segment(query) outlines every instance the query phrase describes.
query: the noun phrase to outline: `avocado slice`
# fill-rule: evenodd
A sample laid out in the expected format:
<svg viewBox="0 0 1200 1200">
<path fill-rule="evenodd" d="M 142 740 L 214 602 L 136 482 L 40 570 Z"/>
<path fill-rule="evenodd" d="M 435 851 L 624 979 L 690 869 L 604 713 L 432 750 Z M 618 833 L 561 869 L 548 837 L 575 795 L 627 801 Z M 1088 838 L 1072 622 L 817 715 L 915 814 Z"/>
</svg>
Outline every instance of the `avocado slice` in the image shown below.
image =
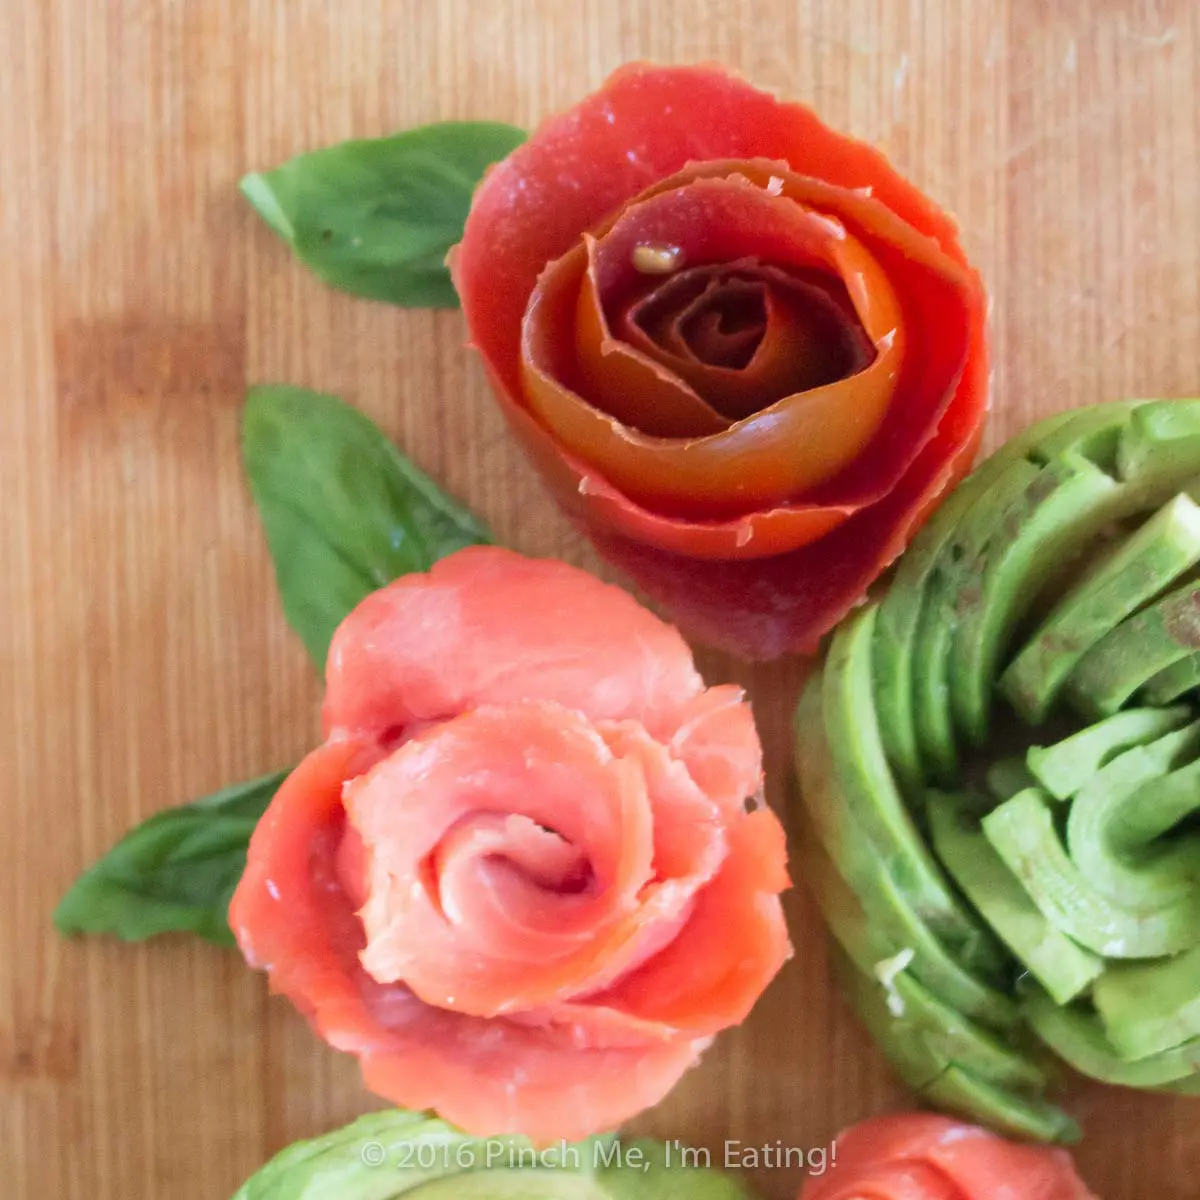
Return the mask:
<svg viewBox="0 0 1200 1200">
<path fill-rule="evenodd" d="M 1115 965 L 1094 987 L 1093 998 L 1109 1039 L 1120 1055 L 1127 1060 L 1136 1061 L 1171 1050 L 1200 1037 L 1200 945 L 1176 957 L 1153 962 Z"/>
<path fill-rule="evenodd" d="M 1187 693 L 1200 688 L 1200 652 L 1194 652 L 1149 679 L 1142 690 L 1141 697 L 1146 704 L 1161 706 L 1175 701 Z"/>
<path fill-rule="evenodd" d="M 1016 1006 L 1008 996 L 987 985 L 953 959 L 931 934 L 886 877 L 863 897 L 852 889 L 810 829 L 798 854 L 807 883 L 833 936 L 860 973 L 876 979 L 887 973 L 888 965 L 907 958 L 907 971 L 955 1011 L 995 1028 L 1011 1028 L 1017 1020 Z"/>
<path fill-rule="evenodd" d="M 873 1040 L 883 1053 L 898 1075 L 908 1086 L 917 1091 L 936 1081 L 950 1065 L 937 1049 L 924 1038 L 923 1031 L 910 1011 L 898 1007 L 880 982 L 863 974 L 836 946 L 831 957 L 834 977 Z"/>
<path fill-rule="evenodd" d="M 950 667 L 950 700 L 956 724 L 972 745 L 981 746 L 988 738 L 993 685 L 1016 624 L 1031 610 L 1042 589 L 1076 547 L 1087 544 L 1079 535 L 1079 528 L 1110 502 L 1119 484 L 1085 456 L 1069 452 L 1050 462 L 1027 490 L 1018 506 L 1001 517 L 982 563 L 979 579 L 959 595 Z"/>
<path fill-rule="evenodd" d="M 913 678 L 913 715 L 925 777 L 941 783 L 953 783 L 959 768 L 957 741 L 950 702 L 950 663 L 961 595 L 976 589 L 991 538 L 1004 514 L 1019 510 L 1021 497 L 1034 487 L 1042 472 L 1040 467 L 1024 459 L 1012 463 L 986 494 L 978 497 L 943 550 L 930 579 L 914 645 L 914 660 L 920 665 Z"/>
<path fill-rule="evenodd" d="M 731 1176 L 684 1163 L 678 1149 L 645 1139 L 619 1143 L 610 1135 L 572 1144 L 557 1144 L 540 1152 L 524 1136 L 505 1135 L 484 1139 L 471 1137 L 427 1114 L 385 1109 L 328 1134 L 290 1146 L 248 1179 L 233 1200 L 397 1200 L 401 1196 L 417 1200 L 752 1200 L 753 1194 Z"/>
<path fill-rule="evenodd" d="M 1042 1100 L 1017 1093 L 994 1083 L 956 1065 L 952 1065 L 934 1082 L 922 1090 L 921 1095 L 934 1106 L 967 1115 L 992 1129 L 1016 1138 L 1045 1142 L 1074 1143 L 1080 1139 L 1081 1132 L 1077 1124 L 1062 1110 Z"/>
<path fill-rule="evenodd" d="M 835 974 L 857 1012 L 902 1077 L 917 1090 L 936 1080 L 951 1065 L 958 1064 L 1000 1084 L 1019 1090 L 1041 1091 L 1048 1083 L 1044 1068 L 1021 1050 L 1000 1039 L 997 1035 L 940 1002 L 904 968 L 883 980 L 865 975 L 843 958 L 835 965 Z"/>
<path fill-rule="evenodd" d="M 901 954 L 912 954 L 911 973 L 952 1008 L 996 1028 L 1012 1027 L 1017 1017 L 1016 1005 L 1009 996 L 950 954 L 917 913 L 874 852 L 869 842 L 858 834 L 841 799 L 821 717 L 821 671 L 817 671 L 804 692 L 797 716 L 797 767 L 803 808 L 797 815 L 799 830 L 797 853 L 806 880 L 835 938 L 864 974 L 872 974 L 880 964 Z"/>
<path fill-rule="evenodd" d="M 1121 440 L 1117 459 L 1118 471 L 1122 479 L 1136 479 L 1151 474 L 1167 474 L 1182 481 L 1199 477 L 1197 466 L 1200 461 L 1200 399 L 1142 401 L 1131 415 L 1128 428 Z"/>
<path fill-rule="evenodd" d="M 985 776 L 985 782 L 989 794 L 997 802 L 1002 802 L 1028 787 L 1037 786 L 1038 781 L 1029 768 L 1024 756 L 1009 756 L 997 760 L 988 766 Z"/>
<path fill-rule="evenodd" d="M 1078 420 L 1078 413 L 1069 411 L 1055 415 L 1017 435 L 976 467 L 950 494 L 916 536 L 898 564 L 893 582 L 881 603 L 875 631 L 874 660 L 875 701 L 887 756 L 903 787 L 913 790 L 924 782 L 913 708 L 915 644 L 928 588 L 949 544 L 956 537 L 960 524 L 976 500 L 990 490 L 998 477 L 1035 445 L 1061 427 Z"/>
<path fill-rule="evenodd" d="M 1092 886 L 1126 910 L 1151 913 L 1178 904 L 1200 915 L 1200 905 L 1188 898 L 1200 888 L 1200 837 L 1162 841 L 1163 836 L 1200 808 L 1200 761 L 1192 761 L 1200 747 L 1200 721 L 1144 746 L 1135 747 L 1119 755 L 1076 794 L 1067 823 L 1067 843 L 1072 860 Z M 1197 927 L 1193 941 L 1200 942 L 1200 931 Z"/>
<path fill-rule="evenodd" d="M 1095 889 L 1069 857 L 1056 827 L 1050 797 L 1040 789 L 1030 788 L 1007 801 L 982 819 L 984 834 L 1051 924 L 1080 944 L 1105 958 L 1156 958 L 1191 948 L 1200 930 L 1200 894 L 1190 896 L 1185 903 L 1149 913 L 1134 913 L 1119 907 Z"/>
<path fill-rule="evenodd" d="M 331 1133 L 289 1146 L 251 1177 L 237 1192 L 232 1200 L 390 1200 L 401 1195 L 426 1195 L 424 1187 L 449 1176 L 449 1182 L 463 1182 L 475 1170 L 486 1177 L 497 1173 L 483 1168 L 534 1155 L 534 1148 L 527 1138 L 512 1134 L 488 1139 L 474 1138 L 425 1113 L 394 1109 L 371 1113 Z M 601 1138 L 578 1144 L 578 1157 L 586 1175 L 591 1175 L 596 1146 L 612 1140 Z M 592 1200 L 592 1193 L 561 1191 L 557 1193 L 535 1193 L 565 1200 Z M 582 1177 L 566 1172 L 543 1172 L 560 1180 Z M 501 1197 L 532 1194 L 520 1191 L 477 1194 Z M 603 1192 L 595 1200 L 608 1200 Z"/>
<path fill-rule="evenodd" d="M 1072 705 L 1085 716 L 1108 716 L 1122 708 L 1138 690 L 1161 672 L 1200 650 L 1200 579 L 1187 583 L 1125 620 L 1093 646 L 1080 660 L 1072 672 L 1067 688 Z"/>
<path fill-rule="evenodd" d="M 1200 1073 L 1189 1078 L 1181 1080 L 1155 1088 L 1154 1090 L 1164 1093 L 1191 1096 L 1200 1096 Z"/>
<path fill-rule="evenodd" d="M 1031 747 L 1027 753 L 1027 765 L 1037 781 L 1058 800 L 1070 799 L 1099 770 L 1115 756 L 1128 749 L 1154 740 L 1185 724 L 1191 718 L 1190 710 L 1183 705 L 1170 708 L 1129 709 L 1096 723 L 1073 735 L 1049 746 Z"/>
<path fill-rule="evenodd" d="M 1182 490 L 1200 489 L 1200 461 L 1146 461 L 1126 480 L 1112 476 L 1138 405 L 1092 411 L 1088 421 L 1066 424 L 1038 443 L 1029 460 L 1054 452 L 1034 478 L 1027 474 L 1028 461 L 1015 463 L 997 479 L 989 494 L 977 500 L 938 562 L 946 568 L 931 580 L 914 653 L 922 668 L 914 682 L 918 734 L 927 733 L 932 776 L 940 781 L 954 775 L 957 761 L 953 738 L 955 728 L 972 744 L 981 745 L 987 738 L 993 683 L 1015 627 L 1062 568 L 1113 524 L 1158 508 Z M 1013 486 L 1024 483 L 1013 499 Z"/>
<path fill-rule="evenodd" d="M 964 1067 L 995 1083 L 1022 1089 L 1042 1090 L 1049 1084 L 1045 1069 L 1024 1052 L 1004 1042 L 993 1032 L 944 1004 L 903 969 L 890 983 L 895 995 L 922 1031 L 922 1036 L 949 1062 Z M 876 990 L 883 990 L 883 984 L 875 982 Z"/>
<path fill-rule="evenodd" d="M 895 783 L 885 756 L 874 706 L 872 640 L 878 608 L 872 605 L 864 607 L 841 624 L 831 643 L 824 668 L 822 716 L 843 814 L 838 819 L 849 823 L 846 836 L 871 845 L 876 859 L 930 930 L 959 962 L 996 982 L 1003 980 L 1007 957 L 990 932 L 961 901 L 924 840 Z M 826 843 L 837 862 L 842 860 L 837 848 Z"/>
<path fill-rule="evenodd" d="M 1000 688 L 1024 719 L 1036 725 L 1045 719 L 1072 670 L 1087 651 L 1120 622 L 1175 581 L 1200 560 L 1200 507 L 1186 494 L 1177 495 L 1122 542 L 1100 566 L 1079 582 L 1055 608 L 1000 677 Z"/>
<path fill-rule="evenodd" d="M 1067 452 L 1083 455 L 1108 474 L 1116 474 L 1120 448 L 1137 411 L 1146 404 L 1156 402 L 1143 399 L 1124 399 L 1072 410 L 1035 424 L 1028 431 L 1035 436 L 1028 458 L 1039 465 L 1045 465 Z M 1069 419 L 1060 422 L 1062 415 Z"/>
<path fill-rule="evenodd" d="M 1104 971 L 1104 961 L 1052 926 L 984 836 L 974 813 L 978 809 L 961 797 L 932 791 L 927 798 L 931 833 L 938 856 L 990 926 L 1061 1005 L 1080 995 Z"/>
<path fill-rule="evenodd" d="M 1054 499 L 1063 482 L 1071 493 L 1095 483 L 1098 489 L 1115 496 L 1119 490 L 1104 483 L 1115 462 L 1117 445 L 1137 402 L 1120 402 L 1087 409 L 1034 426 L 1030 431 L 1026 458 L 1010 460 L 960 520 L 960 527 L 946 543 L 932 578 L 913 654 L 922 667 L 915 680 L 915 717 L 922 746 L 929 756 L 927 775 L 943 783 L 953 778 L 957 764 L 953 712 L 947 702 L 957 688 L 961 692 L 967 684 L 955 680 L 952 660 L 962 616 L 978 609 L 983 598 L 982 581 L 988 559 L 997 554 L 1005 572 L 1013 573 L 1027 556 L 1023 550 L 1008 556 L 1006 549 L 1032 515 L 1049 503 L 1051 515 L 1065 506 L 1062 498 Z M 1074 556 L 1071 552 L 1034 556 L 1042 584 Z M 998 609 L 994 617 L 980 624 L 978 610 L 972 620 L 972 633 L 989 637 L 1008 634 L 990 623 L 1003 615 Z M 1036 600 L 1027 581 L 1020 593 L 1007 600 L 1021 610 Z M 1106 506 L 1100 505 L 1087 527 L 1097 531 L 1109 519 Z M 985 692 L 981 702 L 985 710 L 995 668 L 980 684 Z M 998 578 L 993 585 L 1001 590 L 1009 584 Z M 1063 539 L 1067 552 L 1077 544 Z M 1078 473 L 1086 478 L 1082 484 L 1073 480 Z M 977 635 L 971 643 L 982 648 Z"/>
<path fill-rule="evenodd" d="M 1100 1019 L 1095 1012 L 1080 1005 L 1062 1007 L 1041 989 L 1031 989 L 1024 1002 L 1023 1011 L 1032 1029 L 1056 1054 L 1081 1074 L 1111 1084 L 1146 1089 L 1152 1089 L 1200 1078 L 1200 1037 L 1165 1051 L 1131 1063 L 1121 1057 L 1110 1042 Z"/>
<path fill-rule="evenodd" d="M 914 719 L 928 777 L 943 783 L 957 774 L 956 723 L 978 745 L 985 739 L 991 687 L 1010 628 L 1033 604 L 1045 584 L 1073 557 L 1074 550 L 1111 519 L 1110 510 L 1119 508 L 1120 488 L 1105 470 L 1130 409 L 1126 404 L 1085 411 L 1035 440 L 1027 458 L 1013 461 L 975 501 L 944 546 L 930 578 L 913 653 L 921 668 L 914 676 Z M 970 680 L 961 675 L 965 663 L 976 673 Z"/>
<path fill-rule="evenodd" d="M 1113 846 L 1120 852 L 1136 851 L 1172 830 L 1195 811 L 1200 795 L 1200 761 L 1191 761 L 1186 765 L 1167 772 L 1154 781 L 1146 783 L 1129 801 L 1111 814 L 1110 833 Z M 1195 744 L 1190 739 L 1183 742 L 1181 758 L 1190 756 Z M 1191 833 L 1177 840 L 1176 845 L 1192 840 Z"/>
</svg>

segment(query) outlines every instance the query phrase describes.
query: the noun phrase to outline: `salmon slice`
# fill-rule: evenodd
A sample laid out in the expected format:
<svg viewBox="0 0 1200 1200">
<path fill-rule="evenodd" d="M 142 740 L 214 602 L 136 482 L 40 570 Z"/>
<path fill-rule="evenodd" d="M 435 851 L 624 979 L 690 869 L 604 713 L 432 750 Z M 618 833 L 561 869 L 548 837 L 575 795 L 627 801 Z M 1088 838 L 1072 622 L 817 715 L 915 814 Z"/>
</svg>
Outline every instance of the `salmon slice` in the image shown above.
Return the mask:
<svg viewBox="0 0 1200 1200">
<path fill-rule="evenodd" d="M 587 713 L 594 720 L 636 719 L 655 737 L 676 730 L 682 709 L 705 689 L 683 638 L 622 590 L 557 560 L 527 558 L 502 548 L 480 546 L 462 550 L 437 563 L 429 573 L 406 576 L 366 598 L 345 620 L 333 638 L 326 668 L 325 727 L 327 735 L 339 730 L 381 734 L 445 718 L 482 705 L 545 699 Z"/>
<path fill-rule="evenodd" d="M 836 1138 L 837 1162 L 824 1176 L 811 1178 L 801 1192 L 802 1200 L 981 1200 L 1097 1200 L 1077 1175 L 1071 1156 L 1062 1149 L 1012 1143 L 980 1128 L 927 1113 L 885 1116 L 860 1124 Z"/>
<path fill-rule="evenodd" d="M 326 743 L 311 753 L 281 787 L 255 833 L 229 918 L 243 952 L 331 1045 L 359 1056 L 367 1086 L 401 1106 L 432 1109 L 477 1136 L 522 1132 L 543 1143 L 606 1131 L 662 1098 L 720 1030 L 741 1021 L 790 952 L 778 894 L 788 885 L 784 831 L 772 813 L 745 805 L 761 786 L 761 750 L 748 705 L 736 687 L 705 689 L 679 636 L 620 591 L 561 563 L 538 563 L 504 551 L 471 549 L 369 597 L 340 628 L 330 653 Z"/>
</svg>

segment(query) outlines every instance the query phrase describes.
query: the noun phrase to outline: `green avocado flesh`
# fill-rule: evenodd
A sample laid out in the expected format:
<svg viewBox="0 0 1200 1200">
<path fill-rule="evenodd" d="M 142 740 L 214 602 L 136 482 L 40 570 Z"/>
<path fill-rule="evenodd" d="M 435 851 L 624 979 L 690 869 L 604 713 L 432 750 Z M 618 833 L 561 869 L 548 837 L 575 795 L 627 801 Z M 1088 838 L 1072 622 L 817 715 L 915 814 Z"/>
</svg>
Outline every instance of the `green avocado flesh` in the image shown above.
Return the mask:
<svg viewBox="0 0 1200 1200">
<path fill-rule="evenodd" d="M 1122 1057 L 1134 1061 L 1169 1050 L 1200 1036 L 1200 945 L 1172 959 L 1147 963 L 1130 964 L 1112 969 L 1095 985 L 1094 1000 L 1110 1039 Z"/>
<path fill-rule="evenodd" d="M 1053 1105 L 1008 1091 L 991 1079 L 975 1074 L 953 1065 L 934 1083 L 922 1090 L 923 1099 L 936 1106 L 954 1111 L 1012 1138 L 1065 1143 L 1077 1142 L 1081 1135 L 1078 1125 L 1064 1112 Z"/>
<path fill-rule="evenodd" d="M 1121 544 L 1102 565 L 1072 590 L 1013 660 L 1000 679 L 1001 690 L 1021 715 L 1033 724 L 1043 722 L 1066 680 L 1082 657 L 1115 626 L 1200 561 L 1200 508 L 1186 495 L 1178 495 Z"/>
<path fill-rule="evenodd" d="M 1130 709 L 1103 720 L 1049 747 L 1032 746 L 1027 752 L 1026 765 L 1037 782 L 1059 800 L 1070 799 L 1113 757 L 1125 750 L 1159 738 L 1186 723 L 1190 715 L 1188 707 Z"/>
<path fill-rule="evenodd" d="M 1078 792 L 1070 810 L 1066 832 L 1072 859 L 1093 886 L 1127 910 L 1147 912 L 1181 905 L 1189 915 L 1200 916 L 1194 893 L 1200 890 L 1200 836 L 1170 837 L 1174 830 L 1200 808 L 1200 761 L 1191 761 L 1200 748 L 1200 721 L 1145 746 L 1133 748 L 1117 757 Z M 1192 938 L 1200 943 L 1200 920 Z"/>
<path fill-rule="evenodd" d="M 803 872 L 844 955 L 839 972 L 855 1008 L 904 1079 L 932 1104 L 1035 1141 L 1071 1139 L 1074 1124 L 1045 1098 L 1049 1075 L 1027 1039 L 1084 1075 L 1123 1086 L 1200 1096 L 1200 400 L 1123 402 L 1061 415 L 1030 428 L 983 463 L 940 507 L 900 561 L 886 595 L 844 620 L 803 694 L 795 721 Z"/>
<path fill-rule="evenodd" d="M 1034 993 L 1025 1002 L 1024 1013 L 1034 1032 L 1046 1045 L 1080 1074 L 1105 1082 L 1136 1088 L 1157 1088 L 1191 1078 L 1200 1070 L 1200 1037 L 1136 1061 L 1126 1061 L 1117 1053 L 1098 1015 L 1079 1006 L 1064 1007 L 1045 993 Z"/>
<path fill-rule="evenodd" d="M 807 804 L 798 824 L 809 834 L 801 839 L 801 857 L 807 881 L 837 939 L 860 970 L 871 974 L 877 964 L 895 956 L 912 954 L 912 974 L 959 1011 L 1002 1029 L 1015 1021 L 1016 1005 L 1000 988 L 1004 976 L 992 981 L 981 977 L 970 963 L 956 958 L 932 932 L 879 859 L 872 845 L 856 833 L 851 818 L 832 787 L 836 775 L 821 719 L 822 673 L 817 671 L 806 690 L 799 709 L 798 724 L 815 735 L 801 742 L 803 753 L 796 764 Z"/>
<path fill-rule="evenodd" d="M 1200 580 L 1182 586 L 1155 603 L 1129 617 L 1088 650 L 1071 674 L 1068 690 L 1071 701 L 1078 710 L 1088 716 L 1111 715 L 1124 706 L 1136 692 L 1161 672 L 1187 659 L 1200 648 Z"/>
<path fill-rule="evenodd" d="M 827 657 L 822 695 L 824 723 L 841 802 L 860 837 L 871 843 L 874 855 L 934 935 L 965 962 L 1000 979 L 1005 959 L 1001 949 L 976 915 L 960 899 L 923 838 L 891 777 L 875 717 L 872 682 L 872 638 L 877 609 L 869 605 L 847 620 L 835 635 Z"/>
<path fill-rule="evenodd" d="M 1023 964 L 1059 1003 L 1067 1003 L 1082 993 L 1103 971 L 1103 960 L 1071 940 L 1046 917 L 984 836 L 972 811 L 974 807 L 953 796 L 931 792 L 929 802 L 931 833 L 935 850 L 966 895 Z"/>
<path fill-rule="evenodd" d="M 641 1139 L 624 1143 L 608 1135 L 577 1143 L 560 1143 L 538 1150 L 523 1136 L 501 1136 L 485 1139 L 470 1137 L 435 1117 L 400 1110 L 387 1110 L 370 1114 L 324 1136 L 291 1145 L 263 1167 L 240 1188 L 232 1200 L 484 1200 L 753 1200 L 752 1193 L 730 1176 L 683 1163 L 681 1148 Z"/>
<path fill-rule="evenodd" d="M 1161 671 L 1147 681 L 1142 693 L 1142 701 L 1148 704 L 1161 706 L 1172 702 L 1195 690 L 1200 687 L 1200 652 L 1195 652 Z"/>
</svg>

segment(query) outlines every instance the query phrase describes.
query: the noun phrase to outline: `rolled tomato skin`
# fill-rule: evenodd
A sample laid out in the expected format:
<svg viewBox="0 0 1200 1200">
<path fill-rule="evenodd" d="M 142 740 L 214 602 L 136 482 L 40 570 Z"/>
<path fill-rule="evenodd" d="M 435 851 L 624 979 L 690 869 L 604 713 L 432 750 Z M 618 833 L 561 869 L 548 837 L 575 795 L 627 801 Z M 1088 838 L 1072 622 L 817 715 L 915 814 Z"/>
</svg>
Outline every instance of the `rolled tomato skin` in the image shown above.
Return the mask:
<svg viewBox="0 0 1200 1200">
<path fill-rule="evenodd" d="M 623 67 L 597 92 L 544 124 L 481 183 L 451 265 L 470 331 L 507 420 L 562 509 L 687 633 L 754 659 L 810 651 L 902 549 L 924 518 L 969 467 L 982 436 L 988 381 L 984 292 L 960 245 L 955 224 L 869 146 L 831 131 L 806 107 L 780 101 L 716 67 Z"/>
<path fill-rule="evenodd" d="M 330 645 L 322 742 L 285 781 L 258 825 L 229 914 L 241 951 L 334 1047 L 358 1056 L 368 1088 L 405 1109 L 431 1109 L 476 1137 L 521 1132 L 542 1145 L 610 1130 L 663 1097 L 721 1029 L 740 1023 L 790 953 L 779 893 L 788 886 L 784 829 L 771 811 L 746 805 L 762 784 L 761 746 L 749 706 L 736 686 L 705 688 L 682 637 L 625 593 L 559 561 L 529 559 L 495 547 L 470 547 L 370 595 L 343 622 Z"/>
<path fill-rule="evenodd" d="M 807 1179 L 798 1200 L 970 1200 L 1097 1200 L 1077 1173 L 1070 1155 L 1065 1150 L 1012 1143 L 983 1129 L 936 1115 L 916 1113 L 881 1116 L 858 1125 L 836 1137 L 836 1160 L 823 1174 Z"/>
</svg>

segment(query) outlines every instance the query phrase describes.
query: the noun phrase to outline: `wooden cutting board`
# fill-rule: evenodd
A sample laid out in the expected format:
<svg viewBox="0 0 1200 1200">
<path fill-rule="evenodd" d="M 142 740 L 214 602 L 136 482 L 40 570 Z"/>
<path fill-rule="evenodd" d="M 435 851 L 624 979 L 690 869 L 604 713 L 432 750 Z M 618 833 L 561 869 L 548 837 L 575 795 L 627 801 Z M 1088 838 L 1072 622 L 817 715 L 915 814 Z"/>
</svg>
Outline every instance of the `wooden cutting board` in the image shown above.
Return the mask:
<svg viewBox="0 0 1200 1200">
<path fill-rule="evenodd" d="M 625 59 L 723 60 L 761 84 L 814 103 L 830 122 L 880 144 L 924 188 L 958 213 L 994 297 L 994 444 L 1045 412 L 1136 393 L 1163 397 L 1200 391 L 1200 14 L 1193 0 L 754 0 L 106 0 L 2 0 L 0 33 L 0 757 L 8 787 L 0 840 L 0 1193 L 12 1200 L 219 1200 L 285 1142 L 327 1130 L 372 1106 L 351 1063 L 327 1050 L 236 956 L 182 938 L 139 947 L 56 939 L 49 913 L 70 880 L 132 824 L 165 806 L 295 759 L 315 738 L 319 684 L 281 615 L 262 538 L 239 472 L 238 409 L 247 381 L 288 380 L 352 397 L 516 549 L 596 564 L 551 507 L 498 419 L 456 313 L 402 312 L 332 293 L 290 259 L 235 191 L 239 175 L 324 143 L 444 118 L 489 117 L 527 124 L 582 95 Z M 718 1160 L 724 1140 L 820 1147 L 843 1125 L 906 1100 L 830 986 L 822 931 L 802 891 L 789 902 L 797 955 L 743 1030 L 729 1035 L 638 1129 L 711 1147 Z M 1084 1174 L 1105 1200 L 1192 1200 L 1199 1195 L 1200 1104 L 1084 1087 L 1075 1101 L 1090 1133 L 1079 1154 Z M 786 728 L 802 667 L 747 668 L 704 653 L 707 676 L 747 683 L 764 731 L 777 807 L 790 788 Z M 764 1169 L 755 1176 L 768 1200 L 795 1196 L 800 1172 Z"/>
</svg>

